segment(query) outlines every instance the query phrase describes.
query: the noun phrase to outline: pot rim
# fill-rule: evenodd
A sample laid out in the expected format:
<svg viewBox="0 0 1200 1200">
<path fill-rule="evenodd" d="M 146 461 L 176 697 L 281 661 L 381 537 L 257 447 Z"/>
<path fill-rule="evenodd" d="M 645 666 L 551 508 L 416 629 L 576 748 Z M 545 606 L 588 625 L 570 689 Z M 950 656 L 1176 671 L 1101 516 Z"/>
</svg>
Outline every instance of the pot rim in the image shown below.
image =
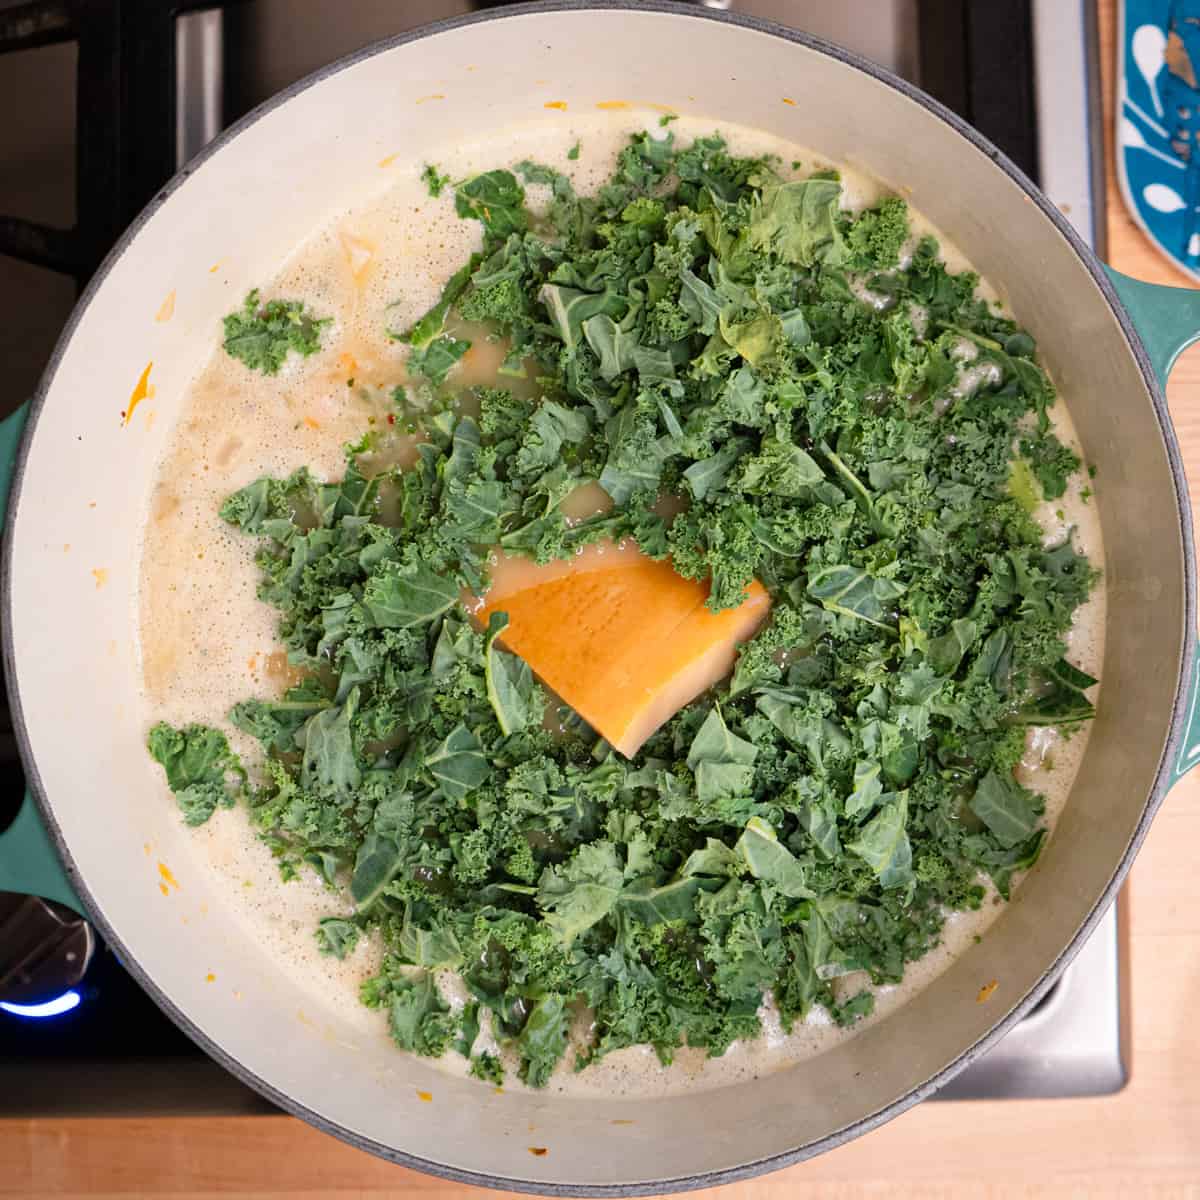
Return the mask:
<svg viewBox="0 0 1200 1200">
<path fill-rule="evenodd" d="M 0 632 L 9 705 L 27 784 L 70 881 L 105 941 L 120 954 L 124 966 L 164 1013 L 212 1059 L 273 1104 L 342 1141 L 394 1163 L 457 1182 L 544 1195 L 622 1197 L 680 1192 L 726 1185 L 786 1167 L 838 1147 L 896 1117 L 930 1095 L 990 1049 L 1036 1006 L 1087 940 L 1118 891 L 1173 780 L 1171 771 L 1182 742 L 1188 687 L 1197 650 L 1193 527 L 1182 459 L 1161 386 L 1140 337 L 1097 257 L 1053 204 L 1013 161 L 953 112 L 908 81 L 857 54 L 824 39 L 753 16 L 713 10 L 678 0 L 530 0 L 503 8 L 449 18 L 372 43 L 329 64 L 275 94 L 218 135 L 170 179 L 126 229 L 88 283 L 65 325 L 34 395 L 15 462 L 4 528 L 3 560 L 0 564 Z M 1169 732 L 1145 806 L 1124 853 L 1080 928 L 1025 996 L 983 1035 L 934 1075 L 896 1099 L 819 1140 L 738 1166 L 661 1180 L 603 1184 L 550 1183 L 459 1168 L 411 1153 L 356 1133 L 315 1112 L 252 1071 L 201 1030 L 166 995 L 132 955 L 93 897 L 58 826 L 33 756 L 15 668 L 12 637 L 13 534 L 20 508 L 20 493 L 34 429 L 42 415 L 58 369 L 76 329 L 108 275 L 148 221 L 197 168 L 265 116 L 298 95 L 362 61 L 428 37 L 488 21 L 558 12 L 619 11 L 658 13 L 743 27 L 815 50 L 864 73 L 937 116 L 1008 175 L 1051 222 L 1076 253 L 1113 312 L 1140 371 L 1163 438 L 1174 485 L 1184 559 L 1184 635 Z"/>
</svg>

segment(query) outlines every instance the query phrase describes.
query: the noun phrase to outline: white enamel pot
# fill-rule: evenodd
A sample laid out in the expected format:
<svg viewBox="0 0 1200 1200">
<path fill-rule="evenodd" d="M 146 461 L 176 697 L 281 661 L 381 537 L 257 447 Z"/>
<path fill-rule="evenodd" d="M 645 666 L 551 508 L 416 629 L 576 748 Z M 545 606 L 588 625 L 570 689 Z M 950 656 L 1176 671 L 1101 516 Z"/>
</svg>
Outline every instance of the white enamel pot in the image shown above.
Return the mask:
<svg viewBox="0 0 1200 1200">
<path fill-rule="evenodd" d="M 78 902 L 160 1006 L 218 1061 L 281 1106 L 345 1140 L 408 1166 L 475 1183 L 564 1194 L 631 1194 L 710 1186 L 796 1162 L 871 1129 L 926 1096 L 1001 1037 L 1047 990 L 1114 896 L 1156 807 L 1187 755 L 1194 611 L 1190 512 L 1159 378 L 1200 324 L 1196 293 L 1159 294 L 1107 273 L 1035 187 L 994 148 L 914 88 L 841 50 L 775 27 L 665 3 L 542 3 L 442 24 L 366 49 L 289 89 L 223 135 L 159 194 L 106 260 L 73 314 L 32 406 L 16 460 L 4 545 L 4 651 L 11 701 L 33 798 L 0 845 L 0 886 Z M 1101 696 L 1089 749 L 1055 837 L 990 933 L 908 1005 L 817 1059 L 729 1090 L 653 1101 L 562 1099 L 455 1080 L 392 1047 L 382 1026 L 367 1035 L 280 973 L 230 914 L 227 898 L 186 847 L 188 835 L 147 754 L 139 705 L 135 622 L 138 549 L 156 462 L 231 301 L 270 276 L 306 234 L 384 183 L 376 164 L 388 155 L 437 162 L 439 148 L 478 136 L 482 127 L 544 117 L 550 97 L 581 113 L 617 99 L 764 129 L 872 173 L 904 193 L 1004 291 L 1066 397 L 1096 479 L 1107 554 L 1108 624 Z M 157 421 L 122 425 L 121 415 L 149 362 Z M 179 886 L 161 897 L 157 860 L 172 863 Z M 1143 343 L 1127 308 L 1154 312 Z M 154 320 L 169 292 L 178 295 L 172 320 Z M 1000 981 L 987 1004 L 975 1003 L 982 982 Z"/>
</svg>

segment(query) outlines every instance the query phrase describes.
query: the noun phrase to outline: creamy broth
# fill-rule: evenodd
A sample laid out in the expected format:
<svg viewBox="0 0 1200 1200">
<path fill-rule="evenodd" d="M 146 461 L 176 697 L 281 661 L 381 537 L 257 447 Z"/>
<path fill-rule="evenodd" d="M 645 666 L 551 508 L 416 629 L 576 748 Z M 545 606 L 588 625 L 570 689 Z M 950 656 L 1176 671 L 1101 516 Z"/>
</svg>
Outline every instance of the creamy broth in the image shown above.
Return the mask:
<svg viewBox="0 0 1200 1200">
<path fill-rule="evenodd" d="M 140 643 L 145 726 L 156 720 L 219 722 L 248 763 L 260 761 L 257 744 L 222 721 L 225 713 L 242 698 L 277 694 L 293 680 L 275 633 L 275 612 L 257 600 L 253 542 L 221 522 L 217 511 L 228 494 L 263 474 L 284 475 L 306 463 L 319 477 L 339 478 L 344 465 L 343 444 L 357 439 L 368 425 L 386 429 L 390 389 L 404 380 L 404 351 L 385 332 L 406 327 L 436 300 L 446 279 L 482 241 L 478 224 L 455 216 L 451 193 L 431 199 L 414 163 L 391 169 L 396 183 L 363 207 L 341 215 L 297 250 L 263 294 L 300 298 L 332 320 L 319 353 L 304 361 L 293 355 L 275 378 L 251 372 L 218 349 L 194 382 L 163 461 L 148 510 L 140 579 Z M 344 962 L 318 954 L 314 933 L 317 918 L 344 912 L 350 906 L 309 874 L 283 885 L 275 862 L 240 811 L 222 812 L 190 836 L 188 847 L 205 868 L 223 876 L 230 915 L 244 924 L 272 962 L 312 992 L 314 1011 L 378 1032 L 380 1054 L 400 1053 L 388 1039 L 383 1018 L 356 1002 L 358 983 L 376 970 L 381 947 L 365 937 Z M 847 1037 L 820 1009 L 786 1036 L 771 1005 L 763 1006 L 763 1036 L 714 1060 L 685 1049 L 664 1069 L 648 1047 L 621 1050 L 580 1074 L 561 1063 L 548 1087 L 567 1094 L 648 1095 L 734 1083 L 808 1059 Z M 587 119 L 531 123 L 447 152 L 437 165 L 455 178 L 532 157 L 569 174 L 580 192 L 593 191 L 611 172 L 616 154 L 632 131 L 654 127 L 654 114 L 610 113 Z M 1003 902 L 990 893 L 979 913 L 951 915 L 939 946 L 907 971 L 902 985 L 878 989 L 875 1014 L 855 1028 L 880 1020 L 929 983 L 1003 911 Z M 1051 829 L 1066 800 L 1088 737 L 1086 729 L 1065 741 L 1051 730 L 1033 729 L 1020 771 L 1022 781 L 1043 793 Z M 1077 545 L 1103 570 L 1103 549 L 1097 513 L 1076 479 L 1065 496 L 1037 512 L 1049 544 L 1074 527 Z M 1079 612 L 1069 637 L 1071 661 L 1097 675 L 1103 651 L 1104 589 L 1100 585 Z M 720 126 L 734 153 L 774 155 L 801 175 L 831 164 L 821 157 L 758 131 Z M 460 386 L 493 381 L 501 352 L 479 335 L 449 381 Z M 842 167 L 845 203 L 854 209 L 870 204 L 886 190 L 862 173 Z M 712 132 L 713 122 L 683 118 L 670 126 L 681 141 Z M 1051 414 L 1060 440 L 1079 449 L 1063 402 Z M 387 453 L 400 462 L 411 454 L 411 439 L 395 436 Z M 954 271 L 969 267 L 962 254 L 942 240 L 943 255 Z M 437 1063 L 454 1074 L 466 1071 L 465 1059 L 450 1053 Z M 983 382 L 964 362 L 958 386 L 965 391 Z M 451 1002 L 462 1003 L 456 979 L 445 975 L 440 984 Z M 546 188 L 528 188 L 531 208 L 546 199 Z M 913 213 L 914 234 L 932 230 Z M 997 292 L 981 284 L 980 295 L 997 302 Z M 577 140 L 582 145 L 578 161 L 566 159 Z M 237 308 L 243 296 L 230 293 L 227 309 Z M 511 1070 L 506 1086 L 522 1087 Z"/>
</svg>

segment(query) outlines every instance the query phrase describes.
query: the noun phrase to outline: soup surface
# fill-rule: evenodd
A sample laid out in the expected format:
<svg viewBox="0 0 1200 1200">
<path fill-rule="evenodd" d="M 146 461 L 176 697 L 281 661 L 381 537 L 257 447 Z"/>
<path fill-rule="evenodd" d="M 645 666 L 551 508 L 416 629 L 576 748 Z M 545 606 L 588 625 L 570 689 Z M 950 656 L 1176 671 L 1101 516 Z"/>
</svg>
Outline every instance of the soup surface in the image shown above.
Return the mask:
<svg viewBox="0 0 1200 1200">
<path fill-rule="evenodd" d="M 253 373 L 217 348 L 190 390 L 163 461 L 147 517 L 140 587 L 140 640 L 146 723 L 218 723 L 249 764 L 259 760 L 256 742 L 228 726 L 223 716 L 240 699 L 278 694 L 296 679 L 276 634 L 277 613 L 255 597 L 259 577 L 249 539 L 217 516 L 227 495 L 262 475 L 283 476 L 306 464 L 318 478 L 339 478 L 344 466 L 343 445 L 388 420 L 391 388 L 404 378 L 405 349 L 385 334 L 409 326 L 436 301 L 447 279 L 481 243 L 480 225 L 456 215 L 451 189 L 433 198 L 416 163 L 390 166 L 391 187 L 312 234 L 264 289 L 265 295 L 295 297 L 331 320 L 317 355 L 290 358 L 275 377 Z M 380 947 L 375 937 L 363 938 L 343 961 L 319 953 L 313 932 L 317 919 L 349 908 L 308 872 L 283 886 L 274 860 L 240 808 L 207 821 L 189 842 L 195 854 L 225 879 L 229 907 L 280 969 L 298 978 L 337 1020 L 379 1029 L 380 1053 L 393 1053 L 380 1018 L 355 1000 L 360 982 L 378 969 Z M 849 1036 L 817 1008 L 788 1035 L 767 1003 L 761 1039 L 738 1042 L 721 1058 L 685 1049 L 665 1068 L 647 1046 L 619 1050 L 581 1073 L 561 1064 L 548 1085 L 564 1093 L 663 1094 L 682 1088 L 718 1086 L 794 1064 Z M 630 133 L 648 126 L 645 114 L 614 113 L 517 127 L 470 145 L 449 148 L 438 167 L 455 180 L 527 159 L 554 164 L 586 195 L 607 178 Z M 1050 728 L 1031 727 L 1018 778 L 1044 795 L 1050 829 L 1066 800 L 1087 738 L 1086 726 L 1066 741 Z M 991 889 L 980 911 L 950 915 L 938 947 L 907 969 L 902 985 L 877 989 L 874 1022 L 924 987 L 1004 909 Z M 1049 546 L 1073 528 L 1076 546 L 1101 570 L 1104 551 L 1095 507 L 1076 476 L 1063 497 L 1036 509 Z M 1069 633 L 1070 661 L 1096 675 L 1103 652 L 1104 590 L 1096 585 Z M 745 128 L 720 129 L 735 154 L 774 154 L 798 176 L 831 165 L 798 147 Z M 501 350 L 478 334 L 451 379 L 457 387 L 496 383 Z M 878 201 L 883 189 L 860 172 L 840 167 L 845 205 L 855 210 Z M 1051 412 L 1061 442 L 1077 447 L 1066 396 Z M 670 127 L 682 142 L 712 132 L 712 124 L 683 118 Z M 987 369 L 962 364 L 957 386 L 965 393 L 987 379 Z M 453 1003 L 462 1003 L 461 985 L 444 973 L 438 984 Z M 955 271 L 970 266 L 943 240 L 942 254 Z M 451 1053 L 438 1061 L 449 1071 L 465 1070 L 465 1060 Z M 547 202 L 548 188 L 529 187 L 529 206 Z M 913 232 L 928 232 L 918 213 L 912 213 Z M 978 294 L 1000 302 L 986 282 Z M 839 982 L 852 995 L 855 980 Z M 230 294 L 231 311 L 243 297 Z"/>
</svg>

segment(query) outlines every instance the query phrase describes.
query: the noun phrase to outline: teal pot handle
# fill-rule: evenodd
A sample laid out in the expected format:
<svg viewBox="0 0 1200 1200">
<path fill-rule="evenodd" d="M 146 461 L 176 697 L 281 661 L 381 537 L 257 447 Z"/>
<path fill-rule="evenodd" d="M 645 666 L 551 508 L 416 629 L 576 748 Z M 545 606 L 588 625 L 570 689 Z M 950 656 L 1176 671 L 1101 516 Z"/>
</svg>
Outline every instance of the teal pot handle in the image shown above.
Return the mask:
<svg viewBox="0 0 1200 1200">
<path fill-rule="evenodd" d="M 86 913 L 68 878 L 41 820 L 33 800 L 27 789 L 17 815 L 11 825 L 0 834 L 0 890 L 40 896 L 66 905 L 82 915 Z M 6 506 L 19 443 L 26 421 L 28 406 L 23 405 L 0 423 L 0 519 Z"/>
<path fill-rule="evenodd" d="M 1167 378 L 1180 353 L 1200 338 L 1200 290 L 1159 285 L 1136 280 L 1105 266 L 1106 272 L 1140 336 L 1160 383 L 1165 387 Z"/>
<path fill-rule="evenodd" d="M 1136 280 L 1105 267 L 1112 284 L 1138 332 L 1160 382 L 1164 388 L 1169 374 L 1180 353 L 1200 338 L 1200 290 L 1163 286 Z M 1194 663 L 1180 751 L 1174 766 L 1174 778 L 1178 778 L 1200 763 L 1200 655 Z"/>
</svg>

